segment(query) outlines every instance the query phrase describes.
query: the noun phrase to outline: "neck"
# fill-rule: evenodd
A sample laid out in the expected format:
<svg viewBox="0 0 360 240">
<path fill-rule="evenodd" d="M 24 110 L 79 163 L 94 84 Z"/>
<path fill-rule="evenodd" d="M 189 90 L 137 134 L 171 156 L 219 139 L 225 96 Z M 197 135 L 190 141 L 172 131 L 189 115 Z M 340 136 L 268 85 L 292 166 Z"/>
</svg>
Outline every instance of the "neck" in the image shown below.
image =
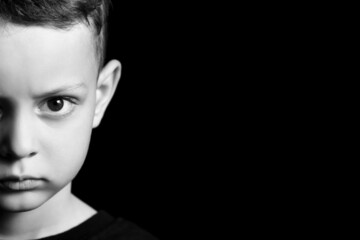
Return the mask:
<svg viewBox="0 0 360 240">
<path fill-rule="evenodd" d="M 19 240 L 24 239 L 36 239 L 58 234 L 70 229 L 79 224 L 94 214 L 95 210 L 86 205 L 73 195 L 71 193 L 71 184 L 69 184 L 45 203 L 36 209 L 25 212 L 2 212 L 0 209 L 0 239 L 9 240 L 15 239 Z"/>
</svg>

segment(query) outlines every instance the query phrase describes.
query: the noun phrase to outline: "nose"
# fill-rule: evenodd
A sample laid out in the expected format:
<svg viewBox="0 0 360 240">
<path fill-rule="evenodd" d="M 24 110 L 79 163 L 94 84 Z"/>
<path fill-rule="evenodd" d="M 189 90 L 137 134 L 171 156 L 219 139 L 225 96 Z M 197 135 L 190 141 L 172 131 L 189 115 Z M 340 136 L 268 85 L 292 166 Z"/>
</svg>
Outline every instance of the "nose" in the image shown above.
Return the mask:
<svg viewBox="0 0 360 240">
<path fill-rule="evenodd" d="M 26 114 L 20 113 L 15 113 L 14 116 L 10 117 L 5 121 L 0 121 L 0 159 L 9 160 L 18 160 L 35 156 L 37 153 L 35 145 L 35 130 L 33 126 L 30 118 Z"/>
</svg>

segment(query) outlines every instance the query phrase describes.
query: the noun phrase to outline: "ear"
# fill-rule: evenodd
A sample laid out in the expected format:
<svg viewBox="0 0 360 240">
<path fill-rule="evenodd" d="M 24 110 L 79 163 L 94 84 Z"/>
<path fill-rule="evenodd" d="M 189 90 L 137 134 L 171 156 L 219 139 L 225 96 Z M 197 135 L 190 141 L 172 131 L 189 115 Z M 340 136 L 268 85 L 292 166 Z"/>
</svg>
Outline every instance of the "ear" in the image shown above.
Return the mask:
<svg viewBox="0 0 360 240">
<path fill-rule="evenodd" d="M 116 60 L 112 60 L 104 67 L 99 75 L 97 82 L 96 95 L 96 101 L 95 112 L 93 122 L 93 128 L 98 127 L 102 119 L 106 109 L 110 102 L 113 96 L 121 76 L 121 63 Z"/>
</svg>

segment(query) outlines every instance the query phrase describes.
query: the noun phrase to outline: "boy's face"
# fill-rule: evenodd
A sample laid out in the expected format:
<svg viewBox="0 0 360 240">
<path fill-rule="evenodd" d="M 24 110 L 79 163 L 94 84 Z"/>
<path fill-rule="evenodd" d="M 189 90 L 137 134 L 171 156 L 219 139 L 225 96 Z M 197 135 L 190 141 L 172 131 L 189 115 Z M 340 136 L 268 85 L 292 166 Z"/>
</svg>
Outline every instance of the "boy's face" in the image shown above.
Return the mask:
<svg viewBox="0 0 360 240">
<path fill-rule="evenodd" d="M 96 102 L 96 87 L 98 64 L 95 57 L 91 31 L 85 26 L 79 25 L 67 31 L 38 27 L 20 27 L 12 25 L 4 25 L 0 23 L 0 210 L 16 212 L 30 210 L 40 206 L 70 183 L 80 169 L 86 157 L 93 125 L 93 121 Z M 1 183 L 6 177 L 23 177 L 29 176 L 40 180 L 35 181 L 13 182 Z"/>
</svg>

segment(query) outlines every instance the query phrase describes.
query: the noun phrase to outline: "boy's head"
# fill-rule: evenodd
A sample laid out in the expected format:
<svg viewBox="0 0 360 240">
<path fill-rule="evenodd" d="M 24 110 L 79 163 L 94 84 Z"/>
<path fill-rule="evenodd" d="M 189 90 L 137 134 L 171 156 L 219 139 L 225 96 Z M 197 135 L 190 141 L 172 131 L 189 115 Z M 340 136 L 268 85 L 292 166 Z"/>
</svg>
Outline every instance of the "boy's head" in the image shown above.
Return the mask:
<svg viewBox="0 0 360 240">
<path fill-rule="evenodd" d="M 107 19 L 110 0 L 0 0 L 0 21 L 7 22 L 22 26 L 42 26 L 57 29 L 70 29 L 75 25 L 81 23 L 85 24 L 92 30 L 94 38 L 94 44 L 96 56 L 100 67 L 103 65 L 105 56 L 107 32 Z"/>
<path fill-rule="evenodd" d="M 41 207 L 44 203 L 66 198 L 73 179 L 80 169 L 86 157 L 92 130 L 98 126 L 113 95 L 120 77 L 121 65 L 117 60 L 112 60 L 99 70 L 104 57 L 105 30 L 108 1 L 84 0 L 0 0 L 0 211 L 16 212 L 29 211 Z"/>
</svg>

